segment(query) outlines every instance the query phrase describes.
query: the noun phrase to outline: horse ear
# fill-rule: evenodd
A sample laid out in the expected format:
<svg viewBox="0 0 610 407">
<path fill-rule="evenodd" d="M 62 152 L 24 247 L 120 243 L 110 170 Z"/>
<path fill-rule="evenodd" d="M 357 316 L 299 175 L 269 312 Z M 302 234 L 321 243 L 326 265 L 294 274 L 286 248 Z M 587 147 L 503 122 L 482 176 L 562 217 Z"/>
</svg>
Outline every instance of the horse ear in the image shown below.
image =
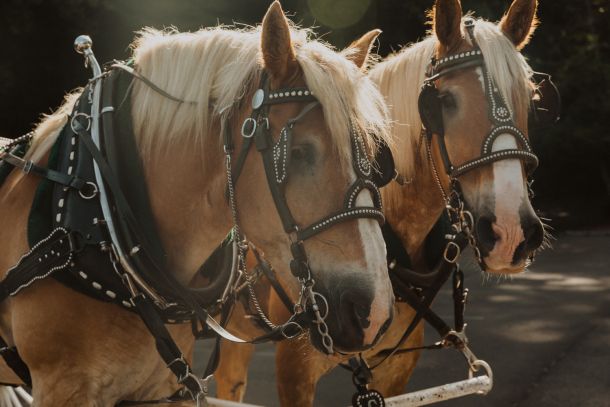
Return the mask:
<svg viewBox="0 0 610 407">
<path fill-rule="evenodd" d="M 504 16 L 499 24 L 500 28 L 519 50 L 525 46 L 529 41 L 538 23 L 536 16 L 538 0 L 514 0 L 511 5 L 508 11 Z"/>
<path fill-rule="evenodd" d="M 262 25 L 261 46 L 265 68 L 273 79 L 279 81 L 292 75 L 298 66 L 291 41 L 289 24 L 280 5 L 279 1 L 274 1 L 268 10 L 263 20 Z"/>
<path fill-rule="evenodd" d="M 367 62 L 369 54 L 373 46 L 375 39 L 380 35 L 382 31 L 378 29 L 375 29 L 368 32 L 358 39 L 353 42 L 342 52 L 346 58 L 355 63 L 361 70 L 365 70 L 367 66 Z"/>
<path fill-rule="evenodd" d="M 462 8 L 459 0 L 436 0 L 432 13 L 432 23 L 434 31 L 438 40 L 446 49 L 450 49 L 454 47 L 462 37 L 460 28 L 462 15 Z"/>
</svg>

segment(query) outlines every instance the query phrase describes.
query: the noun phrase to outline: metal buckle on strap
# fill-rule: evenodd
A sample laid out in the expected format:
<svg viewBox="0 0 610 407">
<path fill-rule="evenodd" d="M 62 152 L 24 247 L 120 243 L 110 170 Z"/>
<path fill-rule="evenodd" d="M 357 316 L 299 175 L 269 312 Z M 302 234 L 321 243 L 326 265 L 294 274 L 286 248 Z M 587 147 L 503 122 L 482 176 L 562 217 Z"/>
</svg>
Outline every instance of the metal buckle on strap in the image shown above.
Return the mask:
<svg viewBox="0 0 610 407">
<path fill-rule="evenodd" d="M 444 260 L 448 262 L 453 264 L 456 263 L 461 254 L 461 250 L 460 246 L 456 243 L 452 241 L 450 241 L 445 248 L 443 255 Z M 452 248 L 456 251 L 453 253 L 449 252 Z"/>
<path fill-rule="evenodd" d="M 22 171 L 26 174 L 30 173 L 31 170 L 33 166 L 33 162 L 31 161 L 26 161 L 23 166 Z"/>
<path fill-rule="evenodd" d="M 249 117 L 244 120 L 241 130 L 241 135 L 245 138 L 251 138 L 255 133 L 257 126 L 257 122 L 254 118 L 250 117 Z M 249 132 L 247 126 L 250 125 L 251 127 Z"/>
</svg>

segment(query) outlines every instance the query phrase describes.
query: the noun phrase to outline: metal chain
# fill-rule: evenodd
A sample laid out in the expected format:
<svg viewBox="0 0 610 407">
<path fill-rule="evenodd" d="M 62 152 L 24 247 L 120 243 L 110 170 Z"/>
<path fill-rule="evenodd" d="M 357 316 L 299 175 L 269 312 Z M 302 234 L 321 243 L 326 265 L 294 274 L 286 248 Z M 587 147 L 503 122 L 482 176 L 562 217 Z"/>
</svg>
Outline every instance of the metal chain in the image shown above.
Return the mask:
<svg viewBox="0 0 610 407">
<path fill-rule="evenodd" d="M 431 151 L 430 140 L 426 139 L 425 145 L 426 145 L 427 154 L 429 162 L 431 165 L 434 178 L 437 185 L 444 201 L 447 207 L 450 203 L 448 196 L 445 190 L 442 185 L 438 171 L 434 160 L 433 159 Z"/>
<path fill-rule="evenodd" d="M 316 324 L 317 330 L 321 337 L 322 344 L 329 355 L 334 353 L 334 342 L 329 333 L 329 328 L 325 321 L 327 316 L 328 316 L 329 310 L 328 302 L 324 296 L 314 291 L 313 288 L 315 281 L 310 277 L 308 281 L 305 282 L 303 286 L 304 288 L 305 298 L 307 298 L 315 317 L 314 323 Z M 316 296 L 320 297 L 324 301 L 326 313 L 322 316 L 319 305 L 316 300 Z"/>
<path fill-rule="evenodd" d="M 299 280 L 301 284 L 301 292 L 290 319 L 284 324 L 280 326 L 274 324 L 264 312 L 257 297 L 252 284 L 252 279 L 248 276 L 247 271 L 244 252 L 247 247 L 247 242 L 245 238 L 242 238 L 241 231 L 239 226 L 232 172 L 232 165 L 231 152 L 225 148 L 226 164 L 227 185 L 235 238 L 239 239 L 238 244 L 238 269 L 241 275 L 245 280 L 249 295 L 250 300 L 260 318 L 269 328 L 274 329 L 282 326 L 286 327 L 290 325 L 300 325 L 292 320 L 296 315 L 306 311 L 307 305 L 310 305 L 315 317 L 314 322 L 322 339 L 322 345 L 329 354 L 334 354 L 334 343 L 325 320 L 328 314 L 328 303 L 325 297 L 313 290 L 315 282 L 309 271 L 307 279 Z M 316 297 L 319 297 L 325 304 L 326 313 L 322 315 Z"/>
<path fill-rule="evenodd" d="M 469 245 L 473 248 L 474 254 L 479 264 L 483 264 L 481 252 L 477 244 L 476 238 L 474 234 L 474 218 L 471 212 L 464 208 L 464 203 L 459 192 L 453 186 L 451 192 L 455 200 L 450 199 L 441 182 L 439 173 L 432 156 L 430 140 L 425 141 L 428 159 L 432 169 L 434 179 L 445 203 L 446 209 L 450 214 L 456 215 L 454 223 L 452 223 L 452 227 L 456 233 L 462 231 L 466 233 L 469 241 Z M 452 182 L 457 184 L 457 179 L 453 179 Z"/>
</svg>

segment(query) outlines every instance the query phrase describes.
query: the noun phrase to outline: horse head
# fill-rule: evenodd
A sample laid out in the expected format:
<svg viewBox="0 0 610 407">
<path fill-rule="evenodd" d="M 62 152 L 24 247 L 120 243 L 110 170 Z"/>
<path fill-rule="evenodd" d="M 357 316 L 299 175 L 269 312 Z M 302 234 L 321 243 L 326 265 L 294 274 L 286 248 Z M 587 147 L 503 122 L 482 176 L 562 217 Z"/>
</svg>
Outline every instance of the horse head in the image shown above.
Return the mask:
<svg viewBox="0 0 610 407">
<path fill-rule="evenodd" d="M 536 26 L 537 0 L 514 0 L 510 8 L 499 24 L 463 17 L 459 0 L 437 0 L 432 13 L 432 23 L 436 44 L 419 101 L 420 112 L 430 140 L 430 151 L 439 174 L 439 180 L 446 192 L 457 186 L 463 196 L 467 208 L 473 216 L 473 228 L 483 266 L 487 271 L 497 273 L 517 273 L 523 271 L 534 251 L 543 244 L 545 230 L 530 201 L 528 179 L 538 160 L 530 149 L 528 134 L 528 118 L 536 86 L 531 82 L 532 71 L 519 51 L 528 41 Z"/>
<path fill-rule="evenodd" d="M 134 126 L 147 171 L 152 203 L 170 262 L 184 283 L 188 283 L 199 263 L 230 228 L 238 223 L 240 236 L 264 250 L 266 258 L 278 272 L 279 282 L 296 303 L 306 280 L 313 285 L 313 294 L 337 351 L 354 352 L 372 345 L 391 321 L 393 296 L 386 269 L 385 248 L 380 229 L 379 193 L 370 179 L 369 157 L 376 151 L 376 138 L 387 142 L 385 105 L 378 91 L 353 62 L 289 23 L 277 1 L 271 5 L 260 27 L 238 31 L 216 28 L 193 33 L 143 32 L 135 45 L 135 63 L 145 76 L 167 92 L 194 103 L 179 103 L 165 99 L 138 82 L 134 89 Z M 328 352 L 323 335 L 315 322 L 310 330 L 313 344 Z M 368 42 L 354 57 L 368 53 Z"/>
</svg>

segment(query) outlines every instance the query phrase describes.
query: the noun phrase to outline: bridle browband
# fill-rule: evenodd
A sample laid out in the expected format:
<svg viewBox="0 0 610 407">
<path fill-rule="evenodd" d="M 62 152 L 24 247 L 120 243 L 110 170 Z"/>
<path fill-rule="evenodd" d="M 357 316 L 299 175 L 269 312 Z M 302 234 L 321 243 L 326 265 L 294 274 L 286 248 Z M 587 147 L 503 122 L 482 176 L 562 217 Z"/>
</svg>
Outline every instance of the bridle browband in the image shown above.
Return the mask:
<svg viewBox="0 0 610 407">
<path fill-rule="evenodd" d="M 436 133 L 443 163 L 446 174 L 452 179 L 456 179 L 468 172 L 495 162 L 508 159 L 519 159 L 525 163 L 528 176 L 534 171 L 538 164 L 538 158 L 532 151 L 529 141 L 522 131 L 515 125 L 513 115 L 487 68 L 482 52 L 478 45 L 474 35 L 474 19 L 468 18 L 463 22 L 473 46 L 472 50 L 446 56 L 440 59 L 432 58 L 427 71 L 425 80 L 420 93 L 418 107 L 429 145 L 432 138 Z M 438 89 L 435 84 L 436 80 L 450 73 L 473 67 L 480 67 L 483 72 L 485 95 L 489 103 L 489 109 L 488 114 L 492 127 L 482 146 L 480 156 L 456 166 L 451 161 L 446 147 L 442 117 L 442 108 Z M 511 134 L 516 140 L 519 148 L 492 151 L 493 142 L 500 134 Z"/>
</svg>

